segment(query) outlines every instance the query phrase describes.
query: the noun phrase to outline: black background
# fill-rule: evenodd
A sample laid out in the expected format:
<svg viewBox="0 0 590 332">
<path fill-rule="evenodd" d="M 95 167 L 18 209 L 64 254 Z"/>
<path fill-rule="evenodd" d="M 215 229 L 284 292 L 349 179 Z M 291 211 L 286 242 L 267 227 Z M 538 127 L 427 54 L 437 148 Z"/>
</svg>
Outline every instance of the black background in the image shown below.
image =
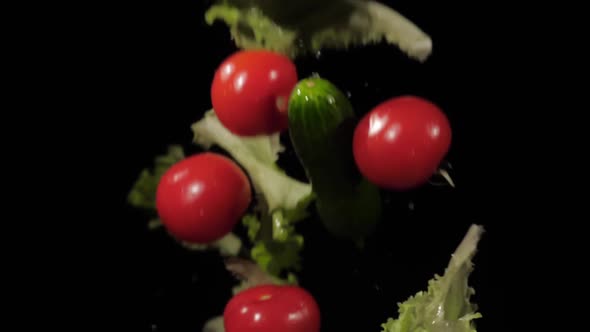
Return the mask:
<svg viewBox="0 0 590 332">
<path fill-rule="evenodd" d="M 377 45 L 341 51 L 323 51 L 320 57 L 301 58 L 296 61 L 301 78 L 316 72 L 349 93 L 358 115 L 364 114 L 381 101 L 396 95 L 409 94 L 423 96 L 439 104 L 447 113 L 453 128 L 453 144 L 447 159 L 453 166 L 451 173 L 458 188 L 428 186 L 403 194 L 386 193 L 387 215 L 362 253 L 348 244 L 334 240 L 317 225 L 301 224 L 299 231 L 305 235 L 304 268 L 300 275 L 301 284 L 315 295 L 323 314 L 322 331 L 379 331 L 381 323 L 397 314 L 397 303 L 427 287 L 427 281 L 436 273 L 441 273 L 471 223 L 480 223 L 487 229 L 475 260 L 475 270 L 469 282 L 477 289 L 475 299 L 484 317 L 478 321 L 478 331 L 504 331 L 505 281 L 502 268 L 509 220 L 494 218 L 505 203 L 503 196 L 494 193 L 501 186 L 493 174 L 502 156 L 498 141 L 491 145 L 497 117 L 512 110 L 497 106 L 501 84 L 491 82 L 499 77 L 493 66 L 502 55 L 495 48 L 498 37 L 489 21 L 493 8 L 485 5 L 411 0 L 386 2 L 418 25 L 432 37 L 434 46 L 431 58 L 422 64 L 408 58 L 393 46 Z M 126 195 L 141 170 L 152 165 L 154 155 L 164 153 L 168 144 L 181 144 L 194 153 L 190 125 L 211 107 L 209 89 L 216 66 L 235 49 L 225 25 L 206 26 L 203 16 L 209 2 L 199 0 L 131 2 L 114 10 L 113 20 L 104 24 L 113 37 L 107 41 L 111 48 L 99 50 L 101 59 L 97 65 L 109 79 L 97 90 L 113 97 L 103 111 L 109 118 L 105 141 L 112 144 L 106 149 L 117 162 L 110 163 L 101 170 L 109 174 L 109 198 L 114 198 L 118 207 L 107 228 L 115 238 L 101 245 L 111 255 L 104 271 L 112 280 L 109 307 L 116 310 L 132 331 L 199 331 L 206 320 L 221 313 L 235 282 L 225 270 L 218 254 L 189 252 L 179 246 L 161 231 L 151 232 L 146 229 L 146 216 L 125 204 Z M 279 162 L 292 174 L 302 174 L 299 165 L 292 155 L 285 154 Z M 414 212 L 408 209 L 409 202 L 415 203 Z"/>
</svg>

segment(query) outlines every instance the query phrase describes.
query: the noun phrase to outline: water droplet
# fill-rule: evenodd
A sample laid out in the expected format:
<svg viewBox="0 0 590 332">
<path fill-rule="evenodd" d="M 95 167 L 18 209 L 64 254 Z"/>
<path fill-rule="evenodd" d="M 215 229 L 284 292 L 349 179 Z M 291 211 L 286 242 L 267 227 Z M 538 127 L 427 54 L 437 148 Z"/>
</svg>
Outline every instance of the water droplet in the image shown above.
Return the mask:
<svg viewBox="0 0 590 332">
<path fill-rule="evenodd" d="M 321 50 L 318 50 L 315 54 L 316 59 L 317 59 L 319 60 L 321 56 L 322 55 Z"/>
<path fill-rule="evenodd" d="M 346 91 L 346 96 L 349 98 L 351 98 L 352 95 L 350 91 Z"/>
<path fill-rule="evenodd" d="M 332 95 L 328 95 L 330 96 L 327 96 L 328 103 L 330 104 L 334 104 L 335 103 L 335 99 Z"/>
<path fill-rule="evenodd" d="M 380 291 L 381 290 L 380 286 L 376 283 L 375 282 L 374 287 L 376 291 Z"/>
<path fill-rule="evenodd" d="M 414 202 L 409 202 L 408 207 L 410 211 L 414 211 L 415 207 L 415 206 Z"/>
<path fill-rule="evenodd" d="M 151 324 L 150 329 L 151 327 L 151 331 L 157 331 L 158 328 L 156 324 Z"/>
</svg>

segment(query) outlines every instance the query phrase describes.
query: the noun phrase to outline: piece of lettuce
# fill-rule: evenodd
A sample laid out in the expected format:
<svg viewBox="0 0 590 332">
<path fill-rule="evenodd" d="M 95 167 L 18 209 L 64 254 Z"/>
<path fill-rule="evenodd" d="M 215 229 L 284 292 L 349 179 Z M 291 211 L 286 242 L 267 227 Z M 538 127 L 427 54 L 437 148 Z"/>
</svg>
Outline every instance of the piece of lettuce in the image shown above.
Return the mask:
<svg viewBox="0 0 590 332">
<path fill-rule="evenodd" d="M 477 311 L 477 305 L 470 302 L 470 298 L 474 293 L 474 289 L 468 286 L 468 278 L 473 269 L 472 259 L 477 249 L 477 245 L 484 230 L 480 225 L 472 225 L 453 255 L 443 276 L 436 275 L 428 284 L 428 290 L 419 292 L 404 302 L 399 304 L 399 315 L 397 319 L 389 318 L 386 323 L 382 324 L 382 332 L 476 332 L 474 319 L 482 317 Z"/>
<path fill-rule="evenodd" d="M 312 194 L 311 185 L 301 182 L 290 177 L 275 164 L 278 159 L 278 153 L 284 150 L 280 143 L 280 138 L 279 134 L 269 135 L 262 135 L 254 137 L 242 137 L 235 135 L 225 128 L 217 118 L 213 110 L 207 111 L 202 119 L 192 125 L 195 143 L 206 149 L 216 145 L 228 152 L 248 173 L 261 204 L 265 204 L 269 216 L 276 211 L 280 210 L 289 215 L 298 215 L 297 212 L 305 210 Z"/>
<path fill-rule="evenodd" d="M 127 200 L 129 204 L 135 207 L 147 210 L 151 212 L 155 212 L 156 208 L 155 198 L 156 194 L 156 190 L 161 177 L 172 165 L 185 158 L 185 154 L 182 146 L 176 145 L 169 146 L 166 154 L 158 155 L 155 159 L 154 165 L 152 169 L 146 168 L 142 170 L 138 178 L 133 185 L 127 197 Z M 152 223 L 154 227 L 157 222 L 155 218 L 151 223 Z"/>
<path fill-rule="evenodd" d="M 204 325 L 202 332 L 223 332 L 225 331 L 224 326 L 223 316 L 221 314 L 220 316 L 216 316 L 208 320 Z"/>
<path fill-rule="evenodd" d="M 311 185 L 292 178 L 277 166 L 278 153 L 283 151 L 279 134 L 250 137 L 241 137 L 234 134 L 225 128 L 217 118 L 213 110 L 206 112 L 203 118 L 192 125 L 195 142 L 207 150 L 215 144 L 228 152 L 247 172 L 252 182 L 256 195 L 257 204 L 254 208 L 254 213 L 245 216 L 242 221 L 248 229 L 249 238 L 254 244 L 250 254 L 264 271 L 276 276 L 286 271 L 297 270 L 299 266 L 299 254 L 303 246 L 303 237 L 295 232 L 294 223 L 303 219 L 307 216 L 307 208 L 314 197 Z"/>
<path fill-rule="evenodd" d="M 266 220 L 262 222 L 256 217 L 251 215 L 246 218 L 244 224 L 249 227 L 249 232 L 253 232 L 252 227 L 259 230 L 254 238 L 252 239 L 255 244 L 251 251 L 252 260 L 253 258 L 264 271 L 274 276 L 279 276 L 284 271 L 299 271 L 301 268 L 301 262 L 300 253 L 303 248 L 304 242 L 304 237 L 296 233 L 292 221 L 283 217 L 281 211 L 276 211 L 272 216 L 271 220 Z M 268 228 L 272 235 L 266 236 L 262 236 L 264 229 L 264 225 L 271 225 Z"/>
<path fill-rule="evenodd" d="M 303 248 L 304 242 L 304 237 L 296 233 L 292 220 L 299 220 L 295 218 L 284 218 L 282 210 L 277 210 L 271 216 L 262 214 L 262 217 L 251 214 L 246 215 L 242 221 L 248 230 L 248 236 L 250 240 L 254 245 L 251 251 L 251 258 L 256 261 L 262 270 L 274 276 L 279 276 L 282 271 L 299 271 L 301 268 L 301 262 L 300 253 Z M 306 204 L 305 199 L 302 204 Z M 259 218 L 264 218 L 262 222 Z"/>
<path fill-rule="evenodd" d="M 211 243 L 202 244 L 192 243 L 181 243 L 184 247 L 190 250 L 200 251 L 217 250 L 219 251 L 220 255 L 233 257 L 239 254 L 243 244 L 241 239 L 237 235 L 233 233 L 229 233 L 218 240 Z"/>
<path fill-rule="evenodd" d="M 275 285 L 293 285 L 299 283 L 295 275 L 291 274 L 285 280 L 272 275 L 262 269 L 259 264 L 251 260 L 237 257 L 229 257 L 225 262 L 226 269 L 234 275 L 241 283 L 232 289 L 234 295 L 246 289 L 262 285 L 274 284 Z"/>
<path fill-rule="evenodd" d="M 211 25 L 218 20 L 225 22 L 229 28 L 231 35 L 237 46 L 243 49 L 267 49 L 282 53 L 293 58 L 307 54 L 315 54 L 324 49 L 344 49 L 352 46 L 374 44 L 384 41 L 396 46 L 411 58 L 424 62 L 432 53 L 432 39 L 412 22 L 395 10 L 377 1 L 355 0 L 337 0 L 323 1 L 311 0 L 289 1 L 267 0 L 221 0 L 209 8 L 205 15 L 206 22 Z"/>
</svg>

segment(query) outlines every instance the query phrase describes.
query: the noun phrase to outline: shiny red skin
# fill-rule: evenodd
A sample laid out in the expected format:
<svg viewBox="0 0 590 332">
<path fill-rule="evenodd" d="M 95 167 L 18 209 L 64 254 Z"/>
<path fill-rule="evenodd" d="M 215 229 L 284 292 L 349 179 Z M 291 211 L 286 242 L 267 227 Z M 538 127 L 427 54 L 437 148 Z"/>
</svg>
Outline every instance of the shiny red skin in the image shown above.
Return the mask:
<svg viewBox="0 0 590 332">
<path fill-rule="evenodd" d="M 211 89 L 211 98 L 214 111 L 222 124 L 231 132 L 240 136 L 253 136 L 262 134 L 266 135 L 284 131 L 288 128 L 288 119 L 287 115 L 288 99 L 298 80 L 297 71 L 293 62 L 286 56 L 266 50 L 243 50 L 233 54 L 223 61 L 215 73 Z"/>
<path fill-rule="evenodd" d="M 437 172 L 441 162 L 448 152 L 451 143 L 452 133 L 448 118 L 438 106 L 428 100 L 414 96 L 402 96 L 390 99 L 378 105 L 361 119 L 355 130 L 353 142 L 353 152 L 356 163 L 360 171 L 368 180 L 381 187 L 387 189 L 400 191 L 414 189 L 425 184 Z"/>
<path fill-rule="evenodd" d="M 219 154 L 206 152 L 183 159 L 166 171 L 159 182 L 156 194 L 156 208 L 162 223 L 170 234 L 178 240 L 190 243 L 207 243 L 217 240 L 230 232 L 248 208 L 251 200 L 251 187 L 247 177 L 240 167 L 232 160 Z"/>
<path fill-rule="evenodd" d="M 239 293 L 228 302 L 224 311 L 224 324 L 226 332 L 320 332 L 320 312 L 319 307 L 312 295 L 303 288 L 295 286 L 264 285 L 248 289 Z"/>
</svg>

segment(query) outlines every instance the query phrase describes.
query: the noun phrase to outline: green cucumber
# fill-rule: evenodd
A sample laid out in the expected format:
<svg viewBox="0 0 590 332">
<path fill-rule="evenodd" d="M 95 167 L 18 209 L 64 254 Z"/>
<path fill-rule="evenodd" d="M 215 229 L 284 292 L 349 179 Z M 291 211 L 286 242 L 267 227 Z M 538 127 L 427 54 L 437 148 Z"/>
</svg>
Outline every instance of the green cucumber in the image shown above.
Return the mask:
<svg viewBox="0 0 590 332">
<path fill-rule="evenodd" d="M 319 216 L 327 230 L 335 236 L 350 238 L 356 241 L 361 241 L 373 231 L 381 216 L 381 201 L 379 189 L 363 177 L 355 164 L 352 149 L 352 140 L 357 120 L 350 101 L 337 87 L 327 80 L 317 77 L 311 77 L 302 80 L 296 85 L 289 99 L 288 115 L 289 121 L 289 132 L 293 147 L 306 172 L 316 196 L 316 205 Z"/>
</svg>

